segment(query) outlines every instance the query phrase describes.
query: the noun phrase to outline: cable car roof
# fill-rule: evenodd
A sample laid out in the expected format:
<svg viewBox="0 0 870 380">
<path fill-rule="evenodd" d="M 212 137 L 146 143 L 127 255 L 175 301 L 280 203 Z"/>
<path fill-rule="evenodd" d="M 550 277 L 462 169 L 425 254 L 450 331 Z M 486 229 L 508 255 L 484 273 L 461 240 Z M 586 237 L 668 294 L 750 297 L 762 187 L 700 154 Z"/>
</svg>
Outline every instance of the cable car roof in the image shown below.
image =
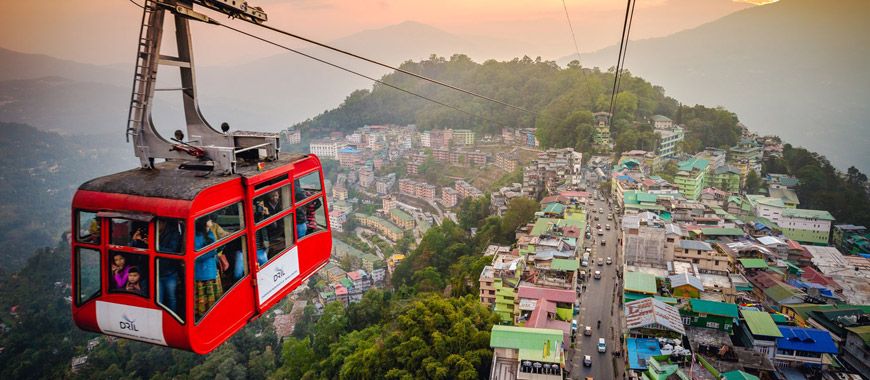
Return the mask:
<svg viewBox="0 0 870 380">
<path fill-rule="evenodd" d="M 155 165 L 155 169 L 151 170 L 138 168 L 97 178 L 82 184 L 78 189 L 90 191 L 184 200 L 193 200 L 200 191 L 215 185 L 241 177 L 251 178 L 264 172 L 257 169 L 257 165 L 238 165 L 236 174 L 227 176 L 213 175 L 203 177 L 204 171 L 180 169 L 180 162 L 164 162 Z M 278 160 L 264 162 L 266 171 L 301 160 L 309 155 L 279 153 Z"/>
</svg>

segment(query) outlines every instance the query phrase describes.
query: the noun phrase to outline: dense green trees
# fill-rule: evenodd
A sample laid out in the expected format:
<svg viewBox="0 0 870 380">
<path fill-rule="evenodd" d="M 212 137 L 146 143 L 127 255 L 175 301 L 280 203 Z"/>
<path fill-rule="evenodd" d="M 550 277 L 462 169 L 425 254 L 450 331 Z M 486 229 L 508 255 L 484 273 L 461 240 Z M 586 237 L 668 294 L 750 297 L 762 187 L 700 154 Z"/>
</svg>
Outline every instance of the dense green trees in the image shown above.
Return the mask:
<svg viewBox="0 0 870 380">
<path fill-rule="evenodd" d="M 870 196 L 867 191 L 866 176 L 854 167 L 848 169 L 846 173 L 838 172 L 825 157 L 802 148 L 784 144 L 783 159 L 770 161 L 765 163 L 765 173 L 786 173 L 797 177 L 800 181 L 797 191 L 802 208 L 827 210 L 834 216 L 838 223 L 850 223 L 858 225 L 870 225 Z"/>
<path fill-rule="evenodd" d="M 322 318 L 317 323 L 316 331 L 331 331 L 336 335 L 326 337 L 317 333 L 311 342 L 308 337 L 302 339 L 290 338 L 284 342 L 283 364 L 274 372 L 273 378 L 336 379 L 478 379 L 488 375 L 491 358 L 489 343 L 489 330 L 498 319 L 474 297 L 448 298 L 433 294 L 376 305 L 382 299 L 365 299 L 358 305 L 369 306 L 384 313 L 370 319 L 358 329 L 351 329 L 345 324 L 343 330 L 336 330 L 334 321 L 349 321 L 354 319 L 352 307 L 346 311 L 341 307 L 327 307 Z M 329 328 L 319 328 L 323 323 Z"/>
</svg>

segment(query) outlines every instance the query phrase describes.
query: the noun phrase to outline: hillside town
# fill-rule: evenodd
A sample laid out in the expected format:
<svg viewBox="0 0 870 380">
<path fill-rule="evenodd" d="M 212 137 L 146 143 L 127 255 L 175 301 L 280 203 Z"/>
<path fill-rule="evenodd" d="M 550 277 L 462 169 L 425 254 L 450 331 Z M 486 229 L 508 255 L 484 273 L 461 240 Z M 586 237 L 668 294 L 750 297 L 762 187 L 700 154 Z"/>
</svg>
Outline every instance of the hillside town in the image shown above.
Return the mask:
<svg viewBox="0 0 870 380">
<path fill-rule="evenodd" d="M 653 151 L 634 150 L 611 155 L 612 142 L 607 139 L 608 113 L 595 114 L 601 132 L 594 152 L 578 152 L 571 148 L 539 150 L 534 130 L 502 130 L 500 135 L 477 135 L 467 128 L 418 131 L 415 126 L 366 126 L 351 133 L 307 142 L 298 128 L 282 132 L 283 144 L 303 146 L 337 168 L 327 183 L 331 227 L 335 233 L 332 260 L 311 283 L 295 292 L 292 312 L 274 320 L 280 336 L 288 336 L 307 303 L 320 310 L 329 302 L 356 303 L 369 288 L 389 286 L 391 273 L 433 225 L 456 219 L 462 200 L 489 197 L 491 215 L 504 215 L 514 198 L 525 197 L 539 202 L 539 212 L 516 231 L 513 245 L 490 245 L 481 255 L 492 259 L 479 275 L 479 301 L 501 320 L 491 331 L 490 343 L 493 353 L 490 379 L 626 378 L 631 379 L 859 379 L 870 372 L 870 235 L 866 227 L 835 220 L 829 211 L 802 208 L 796 189 L 801 181 L 785 174 L 762 173 L 762 162 L 782 155 L 783 145 L 777 137 L 753 135 L 745 126 L 739 143 L 728 149 L 708 148 L 694 155 L 682 154 L 683 127 L 659 114 L 647 120 L 661 139 Z"/>
</svg>

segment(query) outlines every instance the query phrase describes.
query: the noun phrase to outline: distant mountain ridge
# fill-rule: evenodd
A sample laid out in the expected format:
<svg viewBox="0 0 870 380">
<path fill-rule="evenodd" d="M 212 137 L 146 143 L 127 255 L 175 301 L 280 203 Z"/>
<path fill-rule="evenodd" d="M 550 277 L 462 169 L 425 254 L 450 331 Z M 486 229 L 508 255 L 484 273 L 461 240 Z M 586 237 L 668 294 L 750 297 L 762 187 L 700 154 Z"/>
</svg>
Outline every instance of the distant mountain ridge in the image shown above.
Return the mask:
<svg viewBox="0 0 870 380">
<path fill-rule="evenodd" d="M 870 106 L 867 102 L 870 92 L 870 27 L 865 18 L 870 12 L 870 1 L 852 0 L 829 2 L 814 0 L 782 0 L 775 3 L 743 10 L 704 25 L 661 38 L 633 41 L 629 44 L 625 67 L 632 72 L 666 88 L 669 95 L 689 104 L 719 104 L 737 113 L 745 124 L 757 132 L 776 134 L 797 145 L 805 146 L 827 156 L 836 166 L 843 168 L 853 165 L 866 172 L 870 169 Z M 615 46 L 582 57 L 583 64 L 589 66 L 612 67 L 617 53 Z M 564 57 L 559 63 L 567 63 L 573 57 Z"/>
</svg>

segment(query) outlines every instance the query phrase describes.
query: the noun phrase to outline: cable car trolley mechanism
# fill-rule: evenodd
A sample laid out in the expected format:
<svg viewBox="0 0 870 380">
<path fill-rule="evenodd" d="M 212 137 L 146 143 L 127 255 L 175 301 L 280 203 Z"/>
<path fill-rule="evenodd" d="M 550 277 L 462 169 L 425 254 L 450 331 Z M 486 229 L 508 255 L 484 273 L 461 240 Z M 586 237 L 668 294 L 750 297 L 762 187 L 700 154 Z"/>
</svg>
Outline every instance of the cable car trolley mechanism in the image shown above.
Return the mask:
<svg viewBox="0 0 870 380">
<path fill-rule="evenodd" d="M 321 164 L 315 155 L 295 155 L 280 152 L 277 133 L 231 131 L 225 122 L 217 132 L 201 115 L 197 102 L 189 20 L 207 21 L 211 18 L 192 9 L 194 4 L 257 24 L 267 21 L 265 11 L 237 0 L 146 0 L 144 4 L 127 130 L 142 168 L 96 178 L 81 185 L 72 200 L 72 316 L 78 327 L 87 330 L 202 353 L 211 352 L 249 322 L 268 310 L 328 262 L 332 244 Z M 154 91 L 181 91 L 187 136 L 180 129 L 169 141 L 158 133 L 151 118 Z M 177 56 L 160 55 L 164 19 L 167 14 L 174 18 Z M 181 89 L 155 89 L 158 68 L 169 66 L 179 68 Z"/>
</svg>

